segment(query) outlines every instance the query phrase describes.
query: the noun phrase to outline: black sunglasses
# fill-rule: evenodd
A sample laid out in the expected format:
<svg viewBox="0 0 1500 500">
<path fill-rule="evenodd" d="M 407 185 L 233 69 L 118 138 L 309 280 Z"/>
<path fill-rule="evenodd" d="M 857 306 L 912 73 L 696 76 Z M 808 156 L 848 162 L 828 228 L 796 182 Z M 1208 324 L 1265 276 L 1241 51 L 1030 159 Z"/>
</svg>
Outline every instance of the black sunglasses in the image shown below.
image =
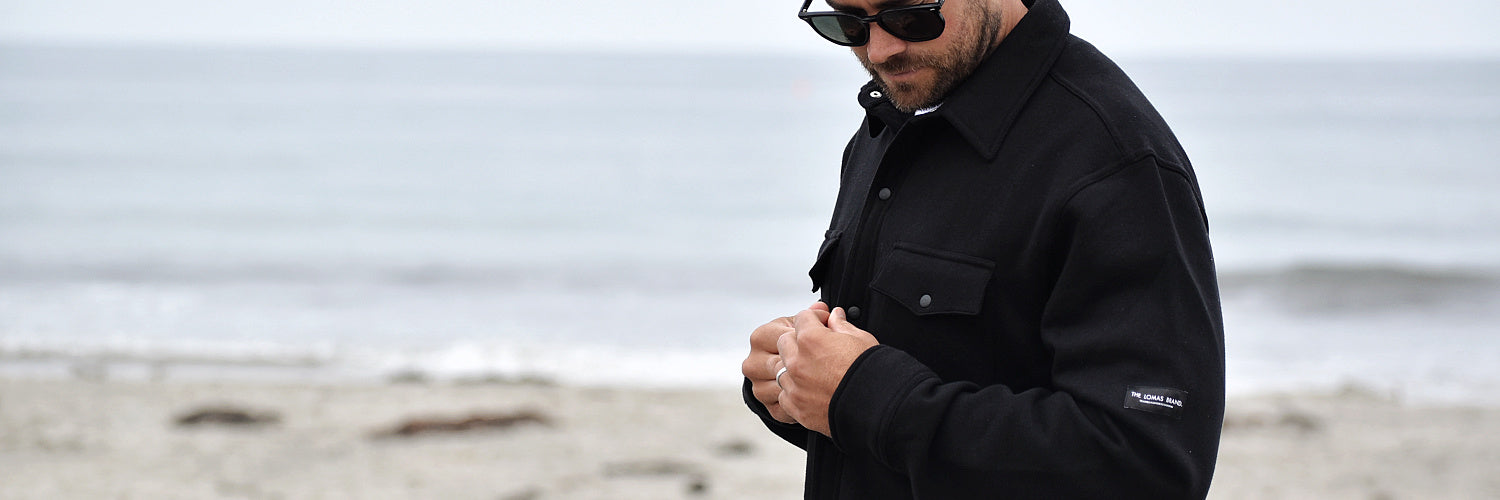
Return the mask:
<svg viewBox="0 0 1500 500">
<path fill-rule="evenodd" d="M 884 30 L 897 38 L 910 42 L 921 42 L 938 38 L 944 30 L 945 22 L 940 12 L 944 0 L 939 0 L 934 3 L 887 9 L 872 16 L 860 16 L 839 12 L 807 12 L 812 0 L 806 0 L 797 16 L 804 20 L 822 37 L 836 44 L 846 46 L 861 46 L 868 43 L 870 34 L 869 23 L 874 20 Z"/>
</svg>

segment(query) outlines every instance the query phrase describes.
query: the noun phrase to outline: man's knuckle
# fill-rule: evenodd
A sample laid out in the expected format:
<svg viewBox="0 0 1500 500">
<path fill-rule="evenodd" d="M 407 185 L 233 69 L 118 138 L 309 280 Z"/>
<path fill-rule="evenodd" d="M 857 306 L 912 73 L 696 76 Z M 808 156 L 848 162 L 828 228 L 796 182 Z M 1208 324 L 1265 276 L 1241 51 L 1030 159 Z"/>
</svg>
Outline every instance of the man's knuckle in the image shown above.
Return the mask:
<svg viewBox="0 0 1500 500">
<path fill-rule="evenodd" d="M 767 344 L 767 337 L 765 333 L 758 330 L 751 335 L 750 340 L 750 344 L 752 347 L 761 348 Z"/>
<path fill-rule="evenodd" d="M 771 391 L 766 390 L 764 387 L 757 387 L 752 390 L 752 392 L 757 399 L 764 402 L 769 401 L 773 401 L 775 394 Z"/>
<path fill-rule="evenodd" d="M 778 401 L 783 397 L 781 391 L 771 382 L 765 382 L 764 386 L 752 391 L 756 398 L 763 402 L 770 403 L 774 403 Z"/>
</svg>

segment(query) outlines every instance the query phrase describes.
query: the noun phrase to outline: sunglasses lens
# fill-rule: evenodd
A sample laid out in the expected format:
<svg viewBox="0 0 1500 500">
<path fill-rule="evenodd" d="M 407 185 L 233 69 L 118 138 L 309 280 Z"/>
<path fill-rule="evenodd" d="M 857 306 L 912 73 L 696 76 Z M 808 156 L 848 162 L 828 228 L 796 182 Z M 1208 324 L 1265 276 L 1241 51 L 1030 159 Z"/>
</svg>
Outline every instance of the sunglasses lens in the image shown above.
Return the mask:
<svg viewBox="0 0 1500 500">
<path fill-rule="evenodd" d="M 894 11 L 886 13 L 880 17 L 879 22 L 882 27 L 894 36 L 909 41 L 925 41 L 934 39 L 941 35 L 944 28 L 944 21 L 936 10 L 923 9 L 925 10 Z"/>
<path fill-rule="evenodd" d="M 832 42 L 843 45 L 861 45 L 866 42 L 868 35 L 867 27 L 856 18 L 845 15 L 821 15 L 808 17 L 808 21 L 819 34 Z"/>
</svg>

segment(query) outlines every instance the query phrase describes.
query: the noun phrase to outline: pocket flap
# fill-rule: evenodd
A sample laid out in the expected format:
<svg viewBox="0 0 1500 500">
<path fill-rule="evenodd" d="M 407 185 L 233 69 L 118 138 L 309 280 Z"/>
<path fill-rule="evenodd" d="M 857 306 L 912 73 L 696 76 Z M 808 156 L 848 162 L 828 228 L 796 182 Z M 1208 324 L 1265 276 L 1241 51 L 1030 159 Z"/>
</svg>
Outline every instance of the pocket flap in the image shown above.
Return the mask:
<svg viewBox="0 0 1500 500">
<path fill-rule="evenodd" d="M 974 315 L 980 313 L 986 288 L 993 273 L 994 262 L 976 257 L 898 242 L 881 264 L 871 283 L 872 289 L 896 301 L 917 315 L 950 314 Z"/>
<path fill-rule="evenodd" d="M 825 234 L 825 238 L 819 249 L 815 263 L 810 269 L 808 274 L 812 282 L 812 292 L 818 292 L 824 281 L 827 270 L 841 235 L 841 231 L 834 229 L 830 229 Z"/>
</svg>

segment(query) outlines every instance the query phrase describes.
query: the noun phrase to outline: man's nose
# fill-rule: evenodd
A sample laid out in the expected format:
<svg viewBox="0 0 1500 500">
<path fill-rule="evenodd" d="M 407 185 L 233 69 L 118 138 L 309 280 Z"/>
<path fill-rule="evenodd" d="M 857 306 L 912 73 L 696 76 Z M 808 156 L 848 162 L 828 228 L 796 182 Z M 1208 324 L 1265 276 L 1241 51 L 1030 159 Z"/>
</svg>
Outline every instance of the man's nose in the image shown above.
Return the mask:
<svg viewBox="0 0 1500 500">
<path fill-rule="evenodd" d="M 866 56 L 872 64 L 883 64 L 891 58 L 905 51 L 909 42 L 900 39 L 890 34 L 877 24 L 871 23 L 869 39 L 866 45 Z"/>
</svg>

